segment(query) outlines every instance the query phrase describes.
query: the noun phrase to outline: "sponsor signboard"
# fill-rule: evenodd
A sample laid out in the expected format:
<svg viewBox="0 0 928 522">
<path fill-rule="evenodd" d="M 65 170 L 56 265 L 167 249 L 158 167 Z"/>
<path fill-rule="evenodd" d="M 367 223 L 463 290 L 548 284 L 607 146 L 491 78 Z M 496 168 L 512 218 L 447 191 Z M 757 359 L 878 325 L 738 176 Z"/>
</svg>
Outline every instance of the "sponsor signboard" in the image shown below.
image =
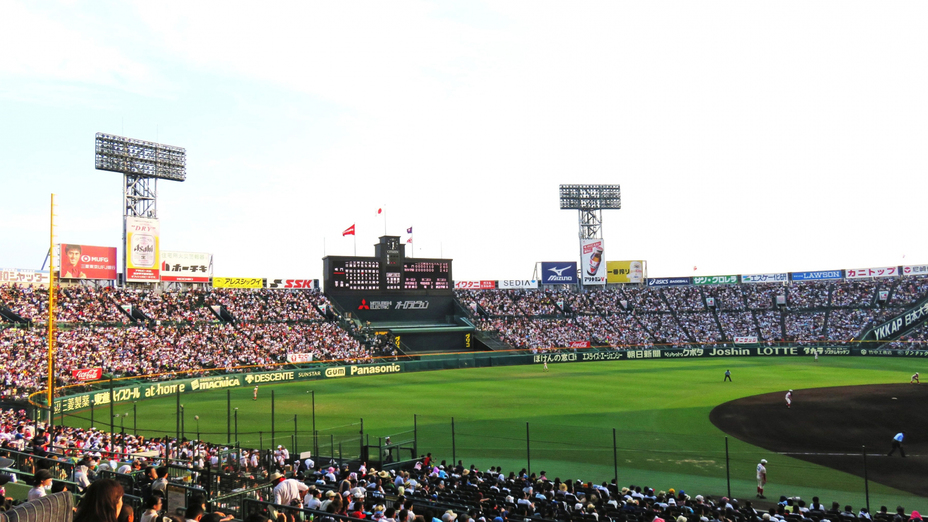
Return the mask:
<svg viewBox="0 0 928 522">
<path fill-rule="evenodd" d="M 161 258 L 161 280 L 168 282 L 179 282 L 208 283 L 213 273 L 212 253 L 163 251 Z"/>
<path fill-rule="evenodd" d="M 740 278 L 736 275 L 727 275 L 725 276 L 694 276 L 692 279 L 692 285 L 709 285 L 732 284 L 737 284 Z"/>
<path fill-rule="evenodd" d="M 577 273 L 577 262 L 542 262 L 541 267 L 542 277 L 541 284 L 578 284 Z"/>
<path fill-rule="evenodd" d="M 49 281 L 50 276 L 48 271 L 38 271 L 18 269 L 0 269 L 0 286 L 6 285 L 37 286 L 47 286 Z"/>
<path fill-rule="evenodd" d="M 288 353 L 286 358 L 288 363 L 307 363 L 312 362 L 313 358 L 313 353 Z"/>
<path fill-rule="evenodd" d="M 875 278 L 892 277 L 898 277 L 900 273 L 899 267 L 895 266 L 891 267 L 866 268 L 862 269 L 849 269 L 845 270 L 845 277 L 848 279 Z"/>
<path fill-rule="evenodd" d="M 682 286 L 691 284 L 691 281 L 689 277 L 678 277 L 674 278 L 647 278 L 647 286 L 651 287 L 674 286 Z"/>
<path fill-rule="evenodd" d="M 911 265 L 907 266 L 902 266 L 902 273 L 907 276 L 928 275 L 928 265 Z"/>
<path fill-rule="evenodd" d="M 318 279 L 304 279 L 268 278 L 266 281 L 266 288 L 271 289 L 319 289 Z"/>
<path fill-rule="evenodd" d="M 790 281 L 788 273 L 772 273 L 770 274 L 761 274 L 741 275 L 741 283 L 782 283 Z"/>
<path fill-rule="evenodd" d="M 590 348 L 592 344 L 588 341 L 573 341 L 569 343 L 569 348 Z"/>
<path fill-rule="evenodd" d="M 797 272 L 790 272 L 791 281 L 827 280 L 843 279 L 843 270 L 829 270 L 827 271 Z"/>
<path fill-rule="evenodd" d="M 582 280 L 584 285 L 606 285 L 606 264 L 604 258 L 604 241 L 601 239 L 583 239 L 581 242 L 581 254 Z"/>
<path fill-rule="evenodd" d="M 72 370 L 72 376 L 75 380 L 80 381 L 92 381 L 101 379 L 103 373 L 102 368 L 89 368 L 85 369 L 80 369 Z"/>
<path fill-rule="evenodd" d="M 214 277 L 212 280 L 212 288 L 222 288 L 259 289 L 264 287 L 264 278 L 248 278 L 226 277 Z"/>
<path fill-rule="evenodd" d="M 59 277 L 63 279 L 90 279 L 113 280 L 117 279 L 117 253 L 115 247 L 104 247 L 62 243 L 60 247 Z"/>
<path fill-rule="evenodd" d="M 134 217 L 126 217 L 126 281 L 133 282 L 156 282 L 160 280 L 160 225 L 158 220 Z"/>
<path fill-rule="evenodd" d="M 607 283 L 634 283 L 639 284 L 643 282 L 646 275 L 644 267 L 645 267 L 644 261 L 638 260 L 632 261 L 608 261 L 606 269 Z"/>
<path fill-rule="evenodd" d="M 928 299 L 924 299 L 921 303 L 888 321 L 872 329 L 867 336 L 879 341 L 891 338 L 900 333 L 904 332 L 922 321 L 928 314 Z"/>
<path fill-rule="evenodd" d="M 734 336 L 734 344 L 757 344 L 758 340 L 757 336 Z"/>
<path fill-rule="evenodd" d="M 482 281 L 455 281 L 454 285 L 456 289 L 492 289 L 496 288 L 496 281 L 480 280 Z"/>
<path fill-rule="evenodd" d="M 539 285 L 537 280 L 498 280 L 500 290 L 501 289 L 537 289 Z"/>
</svg>

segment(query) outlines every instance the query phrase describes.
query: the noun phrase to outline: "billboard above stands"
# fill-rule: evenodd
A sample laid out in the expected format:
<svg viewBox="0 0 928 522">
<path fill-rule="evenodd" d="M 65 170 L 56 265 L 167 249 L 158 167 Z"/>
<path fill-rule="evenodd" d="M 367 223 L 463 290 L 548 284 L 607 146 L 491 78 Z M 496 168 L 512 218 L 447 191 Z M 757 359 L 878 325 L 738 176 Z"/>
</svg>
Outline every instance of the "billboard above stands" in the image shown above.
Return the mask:
<svg viewBox="0 0 928 522">
<path fill-rule="evenodd" d="M 212 254 L 206 253 L 163 251 L 161 257 L 161 280 L 168 282 L 208 283 L 212 275 L 213 264 L 212 259 Z"/>
<path fill-rule="evenodd" d="M 739 281 L 739 276 L 735 275 L 726 275 L 724 276 L 696 276 L 692 277 L 692 284 L 697 285 L 710 285 L 733 284 L 737 284 Z"/>
<path fill-rule="evenodd" d="M 264 288 L 265 283 L 263 278 L 247 278 L 225 277 L 214 277 L 212 280 L 212 288 L 228 288 L 251 289 L 257 289 Z"/>
<path fill-rule="evenodd" d="M 266 281 L 266 288 L 271 289 L 319 289 L 319 279 L 268 278 Z"/>
<path fill-rule="evenodd" d="M 892 267 L 885 267 L 856 269 L 849 269 L 845 270 L 846 278 L 849 279 L 875 278 L 890 277 L 898 277 L 901 272 L 898 266 Z"/>
<path fill-rule="evenodd" d="M 149 219 L 134 217 L 126 217 L 126 282 L 158 282 L 160 278 L 160 225 L 158 219 Z"/>
<path fill-rule="evenodd" d="M 492 289 L 496 288 L 496 281 L 484 280 L 479 281 L 454 281 L 454 289 L 471 289 L 475 290 L 486 289 Z"/>
<path fill-rule="evenodd" d="M 604 261 L 604 241 L 601 239 L 583 239 L 581 242 L 581 261 L 583 285 L 606 285 L 606 264 Z"/>
<path fill-rule="evenodd" d="M 647 278 L 647 286 L 652 287 L 675 286 L 683 286 L 691 284 L 691 279 L 688 277 L 679 277 L 675 278 Z"/>
<path fill-rule="evenodd" d="M 536 289 L 540 286 L 537 280 L 499 280 L 498 283 L 500 289 Z"/>
<path fill-rule="evenodd" d="M 928 275 L 928 265 L 911 265 L 907 266 L 902 266 L 902 274 L 907 276 Z"/>
<path fill-rule="evenodd" d="M 8 285 L 35 286 L 48 286 L 50 275 L 48 271 L 40 271 L 17 269 L 0 269 L 0 286 Z"/>
<path fill-rule="evenodd" d="M 773 273 L 771 274 L 761 274 L 741 275 L 741 283 L 784 283 L 789 281 L 789 277 L 788 273 Z"/>
<path fill-rule="evenodd" d="M 790 275 L 792 281 L 829 280 L 843 279 L 843 270 L 829 270 L 827 271 L 801 272 L 791 272 Z"/>
<path fill-rule="evenodd" d="M 607 283 L 632 283 L 639 284 L 643 282 L 646 277 L 645 266 L 644 261 L 638 260 L 632 261 L 608 261 L 606 264 L 606 278 Z"/>
<path fill-rule="evenodd" d="M 60 248 L 60 256 L 59 277 L 63 279 L 90 279 L 113 280 L 117 279 L 117 252 L 115 247 L 103 247 L 61 243 Z"/>
<path fill-rule="evenodd" d="M 542 277 L 541 284 L 578 284 L 577 273 L 577 262 L 542 262 L 541 267 Z"/>
</svg>

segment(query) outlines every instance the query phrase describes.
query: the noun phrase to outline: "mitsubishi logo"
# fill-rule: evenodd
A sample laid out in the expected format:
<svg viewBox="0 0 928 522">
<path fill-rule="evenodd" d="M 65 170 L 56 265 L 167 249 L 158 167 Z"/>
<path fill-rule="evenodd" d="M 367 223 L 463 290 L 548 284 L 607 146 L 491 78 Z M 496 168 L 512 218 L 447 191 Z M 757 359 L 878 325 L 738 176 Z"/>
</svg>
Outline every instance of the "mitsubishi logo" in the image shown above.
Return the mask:
<svg viewBox="0 0 928 522">
<path fill-rule="evenodd" d="M 370 306 L 367 303 L 366 299 L 362 299 L 362 301 L 358 308 L 358 310 L 370 310 Z"/>
</svg>

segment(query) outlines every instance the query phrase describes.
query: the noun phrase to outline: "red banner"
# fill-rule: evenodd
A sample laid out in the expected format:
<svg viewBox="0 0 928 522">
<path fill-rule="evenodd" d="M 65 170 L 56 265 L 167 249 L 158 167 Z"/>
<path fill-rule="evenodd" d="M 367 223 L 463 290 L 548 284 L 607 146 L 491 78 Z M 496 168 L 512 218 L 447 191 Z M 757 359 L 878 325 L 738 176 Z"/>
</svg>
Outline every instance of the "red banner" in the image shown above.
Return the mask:
<svg viewBox="0 0 928 522">
<path fill-rule="evenodd" d="M 102 368 L 89 368 L 85 369 L 72 370 L 72 377 L 79 381 L 92 381 L 101 379 L 103 374 Z"/>
<path fill-rule="evenodd" d="M 589 348 L 592 344 L 588 341 L 574 341 L 569 343 L 569 347 L 572 348 Z"/>
<path fill-rule="evenodd" d="M 117 276 L 117 260 L 115 247 L 104 247 L 73 244 L 60 244 L 60 269 L 59 274 L 62 279 L 94 279 L 115 280 Z"/>
<path fill-rule="evenodd" d="M 480 280 L 482 281 L 455 281 L 454 286 L 457 289 L 496 289 L 496 281 Z"/>
</svg>

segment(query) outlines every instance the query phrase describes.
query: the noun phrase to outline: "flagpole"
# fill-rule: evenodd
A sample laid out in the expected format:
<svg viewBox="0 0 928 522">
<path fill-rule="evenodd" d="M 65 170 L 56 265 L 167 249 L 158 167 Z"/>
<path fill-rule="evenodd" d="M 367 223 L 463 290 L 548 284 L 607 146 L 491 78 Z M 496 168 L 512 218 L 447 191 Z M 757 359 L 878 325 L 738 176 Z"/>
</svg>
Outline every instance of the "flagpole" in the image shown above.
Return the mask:
<svg viewBox="0 0 928 522">
<path fill-rule="evenodd" d="M 351 235 L 353 235 L 354 252 L 354 256 L 358 255 L 356 253 L 356 233 L 355 233 Z"/>
<path fill-rule="evenodd" d="M 384 204 L 383 208 L 384 222 L 384 235 L 387 235 L 387 228 L 386 211 L 386 207 Z"/>
</svg>

